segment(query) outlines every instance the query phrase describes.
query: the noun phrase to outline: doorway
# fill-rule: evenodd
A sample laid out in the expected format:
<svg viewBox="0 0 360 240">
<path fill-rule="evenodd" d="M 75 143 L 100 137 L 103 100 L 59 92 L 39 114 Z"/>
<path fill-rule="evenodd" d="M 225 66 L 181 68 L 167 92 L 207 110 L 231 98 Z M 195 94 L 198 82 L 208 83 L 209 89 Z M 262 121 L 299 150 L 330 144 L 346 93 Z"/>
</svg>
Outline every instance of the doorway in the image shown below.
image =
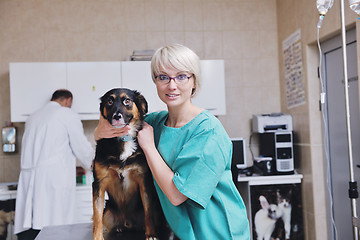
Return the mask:
<svg viewBox="0 0 360 240">
<path fill-rule="evenodd" d="M 350 179 L 349 174 L 348 149 L 347 136 L 345 106 L 345 101 L 343 71 L 342 51 L 341 36 L 337 36 L 321 44 L 324 62 L 324 70 L 325 74 L 324 79 L 327 98 L 326 106 L 328 130 L 328 151 L 330 171 L 330 180 L 332 200 L 332 209 L 334 224 L 332 234 L 332 239 L 353 239 L 351 205 L 348 193 Z M 355 166 L 360 164 L 360 127 L 359 104 L 359 93 L 357 64 L 356 33 L 355 28 L 347 32 L 347 52 L 349 91 L 350 117 L 353 149 L 354 169 L 355 181 L 359 181 L 360 169 Z"/>
</svg>

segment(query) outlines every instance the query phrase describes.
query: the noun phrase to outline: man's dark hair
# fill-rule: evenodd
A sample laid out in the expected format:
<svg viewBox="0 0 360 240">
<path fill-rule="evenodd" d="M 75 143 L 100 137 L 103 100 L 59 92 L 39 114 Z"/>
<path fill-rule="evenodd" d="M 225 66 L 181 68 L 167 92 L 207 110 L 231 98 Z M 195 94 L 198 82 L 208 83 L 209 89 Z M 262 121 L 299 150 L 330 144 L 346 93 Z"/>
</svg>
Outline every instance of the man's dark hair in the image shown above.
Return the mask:
<svg viewBox="0 0 360 240">
<path fill-rule="evenodd" d="M 64 89 L 59 89 L 55 91 L 52 96 L 51 101 L 52 101 L 60 99 L 64 99 L 73 98 L 73 97 L 72 93 L 68 90 Z"/>
</svg>

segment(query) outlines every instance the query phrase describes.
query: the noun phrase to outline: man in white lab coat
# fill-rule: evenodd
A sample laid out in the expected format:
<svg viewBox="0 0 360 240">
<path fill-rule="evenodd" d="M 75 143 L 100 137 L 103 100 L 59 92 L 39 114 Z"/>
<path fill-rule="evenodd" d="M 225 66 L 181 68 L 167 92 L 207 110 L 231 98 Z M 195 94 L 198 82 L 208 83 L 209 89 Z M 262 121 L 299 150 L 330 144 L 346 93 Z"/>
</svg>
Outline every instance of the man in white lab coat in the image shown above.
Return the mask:
<svg viewBox="0 0 360 240">
<path fill-rule="evenodd" d="M 39 232 L 44 226 L 70 224 L 74 223 L 75 196 L 76 178 L 76 158 L 81 162 L 86 170 L 90 169 L 94 154 L 94 150 L 84 134 L 83 126 L 78 115 L 71 110 L 72 100 L 72 95 L 70 91 L 63 89 L 55 91 L 50 102 L 42 108 L 29 117 L 25 125 L 25 130 L 22 141 L 21 164 L 21 170 L 18 185 L 16 201 L 15 218 L 15 226 L 14 233 L 18 235 L 18 239 L 34 239 Z"/>
</svg>

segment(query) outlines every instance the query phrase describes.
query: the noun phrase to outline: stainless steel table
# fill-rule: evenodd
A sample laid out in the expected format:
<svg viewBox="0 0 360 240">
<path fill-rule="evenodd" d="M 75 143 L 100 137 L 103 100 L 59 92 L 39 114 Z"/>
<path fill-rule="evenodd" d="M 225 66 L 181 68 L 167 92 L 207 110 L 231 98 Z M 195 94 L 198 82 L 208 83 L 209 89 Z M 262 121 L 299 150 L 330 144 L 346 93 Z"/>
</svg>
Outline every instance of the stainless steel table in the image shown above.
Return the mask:
<svg viewBox="0 0 360 240">
<path fill-rule="evenodd" d="M 56 240 L 91 240 L 92 238 L 92 223 L 83 223 L 79 224 L 65 225 L 55 226 L 51 226 L 45 227 L 41 230 L 36 239 L 37 240 L 51 240 L 49 239 Z"/>
<path fill-rule="evenodd" d="M 80 224 L 65 225 L 44 227 L 39 234 L 35 240 L 93 240 L 92 227 L 92 223 L 82 223 Z M 114 239 L 121 240 L 144 240 L 145 238 L 144 232 L 135 232 L 122 233 L 118 233 L 111 235 L 105 237 L 105 240 L 116 240 Z"/>
</svg>

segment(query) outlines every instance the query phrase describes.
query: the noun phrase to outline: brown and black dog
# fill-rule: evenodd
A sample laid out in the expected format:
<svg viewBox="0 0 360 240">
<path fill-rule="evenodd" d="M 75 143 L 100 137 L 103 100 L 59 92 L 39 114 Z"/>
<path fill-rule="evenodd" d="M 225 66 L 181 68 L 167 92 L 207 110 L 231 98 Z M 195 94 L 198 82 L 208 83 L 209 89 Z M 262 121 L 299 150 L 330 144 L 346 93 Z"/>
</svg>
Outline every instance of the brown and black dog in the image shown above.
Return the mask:
<svg viewBox="0 0 360 240">
<path fill-rule="evenodd" d="M 146 239 L 167 239 L 169 232 L 159 201 L 153 182 L 153 179 L 144 154 L 137 142 L 137 132 L 142 129 L 142 124 L 148 108 L 146 100 L 139 92 L 123 88 L 117 88 L 109 91 L 101 97 L 100 110 L 102 116 L 114 127 L 122 127 L 126 125 L 130 126 L 131 128 L 126 136 L 106 139 L 101 139 L 97 141 L 96 152 L 93 169 L 94 182 L 93 183 L 93 240 L 103 240 L 103 227 L 105 227 L 109 235 L 114 233 L 118 234 L 143 231 Z M 107 192 L 109 198 L 104 209 L 104 202 L 105 192 Z"/>
</svg>

